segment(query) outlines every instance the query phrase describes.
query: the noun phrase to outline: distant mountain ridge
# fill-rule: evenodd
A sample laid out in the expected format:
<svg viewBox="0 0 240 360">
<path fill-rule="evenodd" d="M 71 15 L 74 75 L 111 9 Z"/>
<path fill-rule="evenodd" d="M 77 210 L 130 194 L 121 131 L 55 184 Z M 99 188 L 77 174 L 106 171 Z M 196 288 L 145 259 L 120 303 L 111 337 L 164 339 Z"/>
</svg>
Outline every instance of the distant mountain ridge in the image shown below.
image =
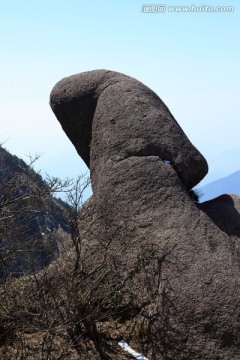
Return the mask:
<svg viewBox="0 0 240 360">
<path fill-rule="evenodd" d="M 12 155 L 5 149 L 0 146 L 0 277 L 1 279 L 6 271 L 16 276 L 37 271 L 48 265 L 55 257 L 58 252 L 58 246 L 65 234 L 67 235 L 70 231 L 67 219 L 70 208 L 67 204 L 62 201 L 51 196 L 50 190 L 44 179 L 22 160 L 17 157 Z M 26 195 L 33 193 L 37 196 L 27 198 Z"/>
<path fill-rule="evenodd" d="M 203 186 L 197 188 L 200 194 L 200 200 L 201 202 L 209 200 L 214 198 L 223 194 L 231 194 L 240 195 L 240 170 L 237 171 L 229 175 L 209 183 Z"/>
</svg>

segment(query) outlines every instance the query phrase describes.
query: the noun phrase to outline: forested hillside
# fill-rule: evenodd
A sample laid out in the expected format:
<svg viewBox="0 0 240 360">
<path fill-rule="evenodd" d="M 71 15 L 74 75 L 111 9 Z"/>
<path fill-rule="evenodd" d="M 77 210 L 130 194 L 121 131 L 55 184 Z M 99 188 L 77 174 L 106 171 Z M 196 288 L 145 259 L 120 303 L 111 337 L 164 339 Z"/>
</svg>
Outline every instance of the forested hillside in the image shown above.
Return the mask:
<svg viewBox="0 0 240 360">
<path fill-rule="evenodd" d="M 58 184 L 57 179 L 51 179 L 50 182 L 45 181 L 41 176 L 33 170 L 32 164 L 35 160 L 30 160 L 29 166 L 22 160 L 17 157 L 12 155 L 4 148 L 0 146 L 0 256 L 0 277 L 3 278 L 8 275 L 15 276 L 20 276 L 21 274 L 32 273 L 48 265 L 58 253 L 59 244 L 65 233 L 69 233 L 68 215 L 70 208 L 67 204 L 53 196 L 54 191 Z"/>
</svg>

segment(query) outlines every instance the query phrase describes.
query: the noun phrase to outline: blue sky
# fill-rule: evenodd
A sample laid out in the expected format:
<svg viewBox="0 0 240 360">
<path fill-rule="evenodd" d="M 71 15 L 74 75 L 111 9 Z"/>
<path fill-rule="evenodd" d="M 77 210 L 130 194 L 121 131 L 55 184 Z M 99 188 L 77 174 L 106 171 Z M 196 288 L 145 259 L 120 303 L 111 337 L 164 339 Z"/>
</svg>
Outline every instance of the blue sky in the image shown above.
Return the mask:
<svg viewBox="0 0 240 360">
<path fill-rule="evenodd" d="M 0 91 L 1 117 L 0 141 L 5 143 L 6 148 L 16 155 L 25 158 L 27 154 L 43 153 L 38 165 L 44 171 L 57 175 L 74 176 L 87 170 L 59 125 L 48 104 L 50 92 L 55 83 L 64 77 L 83 71 L 103 68 L 121 72 L 139 79 L 155 91 L 167 105 L 192 142 L 208 159 L 219 153 L 232 149 L 239 149 L 240 117 L 239 103 L 240 87 L 240 8 L 239 1 L 225 0 L 196 1 L 184 0 L 171 0 L 155 3 L 166 5 L 166 13 L 145 13 L 141 11 L 143 4 L 149 5 L 153 2 L 134 0 L 89 1 L 75 0 L 12 0 L 6 1 L 0 0 L 1 79 Z M 168 6 L 234 6 L 234 12 L 169 12 Z"/>
</svg>

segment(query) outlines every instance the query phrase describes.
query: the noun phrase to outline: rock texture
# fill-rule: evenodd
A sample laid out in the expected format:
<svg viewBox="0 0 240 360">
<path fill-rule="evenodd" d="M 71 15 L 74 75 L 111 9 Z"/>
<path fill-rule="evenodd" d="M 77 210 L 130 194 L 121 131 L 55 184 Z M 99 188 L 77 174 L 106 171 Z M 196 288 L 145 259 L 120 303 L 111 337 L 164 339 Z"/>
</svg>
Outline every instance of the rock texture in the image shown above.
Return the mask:
<svg viewBox="0 0 240 360">
<path fill-rule="evenodd" d="M 198 204 L 198 207 L 205 212 L 218 227 L 223 231 L 230 236 L 235 236 L 240 237 L 240 197 L 236 195 L 229 195 L 225 194 L 211 200 Z"/>
<path fill-rule="evenodd" d="M 152 359 L 204 359 L 209 360 L 230 359 L 236 360 L 240 358 L 239 309 L 240 301 L 239 288 L 240 283 L 239 256 L 235 238 L 229 236 L 216 225 L 190 198 L 189 190 L 201 180 L 207 172 L 207 162 L 188 139 L 166 106 L 155 93 L 138 81 L 122 74 L 104 70 L 99 70 L 75 75 L 60 81 L 52 90 L 50 104 L 61 125 L 83 159 L 90 168 L 93 190 L 93 196 L 90 202 L 96 219 L 94 227 L 96 236 L 109 238 L 108 252 L 114 255 L 114 259 L 122 273 L 128 272 L 133 274 L 126 283 L 143 321 L 147 343 L 147 347 L 144 352 Z"/>
<path fill-rule="evenodd" d="M 56 85 L 51 94 L 51 105 L 54 112 L 61 121 L 61 125 L 75 146 L 79 154 L 89 167 L 91 157 L 91 167 L 93 186 L 98 183 L 97 178 L 103 164 L 110 160 L 116 162 L 134 156 L 157 156 L 161 159 L 170 161 L 181 178 L 187 188 L 191 188 L 201 180 L 207 172 L 207 164 L 205 160 L 189 141 L 166 106 L 155 93 L 138 81 L 119 73 L 101 70 L 76 75 L 62 80 Z M 81 130 L 76 132 L 76 127 Z"/>
</svg>

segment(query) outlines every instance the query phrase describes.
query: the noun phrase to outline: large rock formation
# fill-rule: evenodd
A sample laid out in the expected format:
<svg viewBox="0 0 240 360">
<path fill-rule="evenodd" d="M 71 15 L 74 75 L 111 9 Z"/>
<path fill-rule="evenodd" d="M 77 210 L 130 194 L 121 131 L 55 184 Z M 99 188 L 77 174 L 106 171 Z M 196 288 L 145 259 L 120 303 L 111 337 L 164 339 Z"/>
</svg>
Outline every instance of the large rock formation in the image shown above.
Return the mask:
<svg viewBox="0 0 240 360">
<path fill-rule="evenodd" d="M 129 279 L 124 281 L 139 311 L 137 315 L 143 319 L 145 335 L 149 334 L 146 351 L 151 359 L 227 359 L 236 360 L 240 358 L 239 311 L 240 297 L 238 292 L 240 283 L 239 258 L 235 238 L 230 237 L 218 227 L 214 223 L 190 198 L 188 191 L 201 180 L 207 172 L 207 162 L 188 139 L 166 106 L 157 95 L 137 80 L 115 72 L 100 70 L 75 75 L 61 80 L 52 90 L 50 103 L 55 115 L 82 158 L 90 168 L 93 191 L 93 196 L 90 202 L 95 215 L 95 234 L 109 239 L 107 248 L 108 254 L 114 255 L 114 262 L 121 270 L 122 274 L 130 273 Z M 96 253 L 94 261 L 98 261 Z"/>
</svg>

